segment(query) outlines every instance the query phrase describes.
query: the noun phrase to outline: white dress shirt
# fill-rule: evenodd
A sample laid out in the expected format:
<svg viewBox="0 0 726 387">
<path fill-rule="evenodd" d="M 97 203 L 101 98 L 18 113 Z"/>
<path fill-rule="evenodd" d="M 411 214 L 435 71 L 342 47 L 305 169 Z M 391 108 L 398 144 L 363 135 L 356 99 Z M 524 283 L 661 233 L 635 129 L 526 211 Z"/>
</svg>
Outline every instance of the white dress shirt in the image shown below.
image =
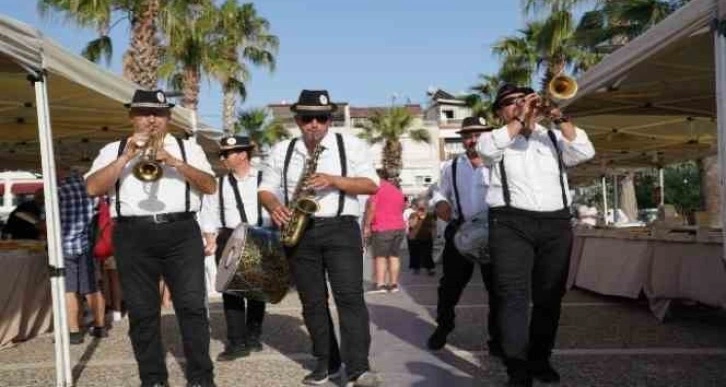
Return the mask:
<svg viewBox="0 0 726 387">
<path fill-rule="evenodd" d="M 186 180 L 175 168 L 163 164 L 163 177 L 155 182 L 143 182 L 134 177 L 132 173 L 133 166 L 140 160 L 139 154 L 127 163 L 120 175 L 120 200 L 121 216 L 141 216 L 162 213 L 186 212 L 185 201 Z M 206 156 L 200 146 L 192 140 L 183 140 L 183 144 L 187 158 L 187 163 L 196 168 L 213 176 L 214 174 Z M 97 171 L 105 167 L 117 159 L 120 141 L 116 141 L 103 147 L 94 161 L 89 172 L 85 176 L 86 178 Z M 172 136 L 168 134 L 164 137 L 163 148 L 172 156 L 183 160 L 177 140 Z M 191 187 L 189 211 L 196 212 L 201 208 L 201 193 Z M 114 184 L 109 192 L 111 213 L 111 217 L 117 217 L 116 205 L 119 195 Z"/>
<path fill-rule="evenodd" d="M 362 140 L 350 135 L 342 134 L 347 164 L 347 177 L 357 177 L 370 178 L 376 185 L 380 183 L 373 164 L 374 159 L 369 146 Z M 259 190 L 271 192 L 284 199 L 282 174 L 286 153 L 291 139 L 279 143 L 274 146 L 268 159 L 268 166 L 264 169 L 263 178 Z M 337 176 L 341 175 L 340 157 L 335 132 L 329 131 L 320 143 L 324 147 L 317 164 L 317 172 Z M 294 146 L 287 172 L 287 198 L 291 200 L 309 153 L 302 139 L 299 137 Z M 339 191 L 333 188 L 317 191 L 315 198 L 319 201 L 320 209 L 313 216 L 320 217 L 334 217 L 338 213 Z M 341 215 L 361 216 L 361 205 L 355 195 L 345 195 L 343 211 Z"/>
<path fill-rule="evenodd" d="M 458 156 L 444 165 L 441 179 L 439 183 L 438 188 L 433 194 L 433 202 L 436 203 L 443 200 L 449 202 L 452 208 L 454 218 L 460 218 L 456 201 L 453 183 L 453 162 L 457 163 L 456 177 L 461 209 L 463 213 L 464 220 L 472 219 L 471 217 L 487 208 L 486 201 L 486 197 L 489 185 L 489 168 L 484 165 L 475 168 L 464 153 Z"/>
<path fill-rule="evenodd" d="M 505 206 L 501 177 L 500 162 L 503 158 L 512 206 L 519 209 L 543 212 L 559 210 L 563 208 L 562 191 L 558 161 L 556 150 L 547 133 L 547 129 L 538 124 L 528 139 L 520 134 L 511 139 L 506 126 L 492 131 L 491 136 L 481 136 L 478 143 L 478 149 L 492 170 L 490 187 L 487 197 L 487 202 L 490 207 L 498 207 Z M 587 135 L 583 130 L 576 128 L 576 138 L 572 141 L 566 140 L 559 130 L 553 130 L 562 154 L 563 163 L 570 168 L 593 157 L 595 153 L 594 148 Z M 563 177 L 568 206 L 572 202 L 565 172 Z"/>
<path fill-rule="evenodd" d="M 256 226 L 259 218 L 258 207 L 257 188 L 258 170 L 254 168 L 250 168 L 246 176 L 242 177 L 235 174 L 240 195 L 244 208 L 248 224 Z M 223 226 L 220 214 L 219 190 L 214 194 L 208 195 L 204 195 L 202 210 L 200 213 L 200 223 L 202 231 L 206 233 L 215 233 Z M 217 178 L 218 190 L 222 189 L 225 226 L 228 228 L 236 228 L 242 221 L 237 205 L 233 188 L 231 185 L 227 174 L 225 173 L 221 187 Z M 262 221 L 262 226 L 270 226 L 271 222 L 268 214 L 263 208 Z"/>
</svg>

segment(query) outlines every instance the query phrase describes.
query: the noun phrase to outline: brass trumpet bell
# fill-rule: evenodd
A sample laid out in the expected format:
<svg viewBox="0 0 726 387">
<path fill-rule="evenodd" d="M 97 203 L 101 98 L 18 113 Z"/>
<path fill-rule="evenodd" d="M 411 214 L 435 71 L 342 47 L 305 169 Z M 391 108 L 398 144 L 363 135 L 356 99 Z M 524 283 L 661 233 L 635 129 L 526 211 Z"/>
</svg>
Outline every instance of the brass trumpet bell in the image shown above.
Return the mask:
<svg viewBox="0 0 726 387">
<path fill-rule="evenodd" d="M 547 90 L 550 97 L 555 100 L 567 100 L 573 98 L 577 93 L 578 89 L 578 85 L 575 79 L 569 76 L 564 75 L 560 74 L 552 78 L 548 85 Z"/>
<path fill-rule="evenodd" d="M 153 182 L 159 180 L 163 175 L 163 169 L 161 165 L 157 161 L 145 159 L 142 159 L 134 165 L 133 170 L 133 175 L 138 179 L 145 182 Z"/>
</svg>

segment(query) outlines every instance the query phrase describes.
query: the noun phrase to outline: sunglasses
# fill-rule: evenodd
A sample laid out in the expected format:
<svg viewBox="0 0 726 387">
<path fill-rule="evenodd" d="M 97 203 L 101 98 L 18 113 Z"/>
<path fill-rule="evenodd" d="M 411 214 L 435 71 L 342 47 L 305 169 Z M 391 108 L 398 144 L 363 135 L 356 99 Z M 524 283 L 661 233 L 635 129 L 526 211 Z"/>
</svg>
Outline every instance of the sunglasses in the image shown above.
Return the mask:
<svg viewBox="0 0 726 387">
<path fill-rule="evenodd" d="M 302 122 L 302 123 L 306 124 L 310 123 L 314 120 L 318 122 L 319 123 L 325 123 L 329 121 L 330 119 L 330 115 L 308 115 L 304 116 L 299 117 Z"/>
<path fill-rule="evenodd" d="M 230 150 L 221 151 L 219 154 L 220 159 L 221 158 L 227 158 L 232 154 L 240 153 L 245 152 L 245 150 L 237 149 L 232 149 Z"/>
</svg>

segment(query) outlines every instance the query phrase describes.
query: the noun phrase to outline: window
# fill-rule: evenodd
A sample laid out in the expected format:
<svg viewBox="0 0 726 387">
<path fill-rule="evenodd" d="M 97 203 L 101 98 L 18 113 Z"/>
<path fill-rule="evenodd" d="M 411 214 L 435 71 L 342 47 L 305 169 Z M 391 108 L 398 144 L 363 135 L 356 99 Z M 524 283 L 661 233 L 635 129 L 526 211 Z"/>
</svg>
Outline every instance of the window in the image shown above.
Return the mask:
<svg viewBox="0 0 726 387">
<path fill-rule="evenodd" d="M 444 109 L 441 111 L 441 115 L 442 119 L 454 119 L 454 111 L 449 109 Z"/>
</svg>

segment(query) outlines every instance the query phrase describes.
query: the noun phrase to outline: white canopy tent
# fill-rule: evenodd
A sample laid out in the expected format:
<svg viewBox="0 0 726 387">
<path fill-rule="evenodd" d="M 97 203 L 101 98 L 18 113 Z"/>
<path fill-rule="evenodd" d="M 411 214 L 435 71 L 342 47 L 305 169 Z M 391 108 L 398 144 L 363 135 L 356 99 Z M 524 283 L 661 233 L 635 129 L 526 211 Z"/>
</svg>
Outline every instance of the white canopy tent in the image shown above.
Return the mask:
<svg viewBox="0 0 726 387">
<path fill-rule="evenodd" d="M 597 176 L 620 167 L 655 167 L 674 162 L 699 158 L 717 153 L 719 157 L 722 206 L 721 223 L 726 225 L 724 182 L 726 178 L 726 154 L 724 150 L 726 138 L 726 101 L 724 95 L 726 84 L 726 39 L 716 26 L 721 25 L 726 13 L 726 0 L 692 0 L 665 20 L 610 55 L 580 78 L 578 95 L 566 103 L 567 112 L 576 118 L 577 124 L 587 131 L 595 144 L 598 154 L 594 160 L 574 170 L 573 174 Z"/>
<path fill-rule="evenodd" d="M 55 169 L 57 163 L 77 164 L 92 161 L 98 148 L 103 144 L 129 134 L 130 126 L 127 113 L 122 104 L 130 100 L 136 88 L 134 84 L 64 49 L 58 44 L 43 36 L 38 30 L 0 14 L 0 84 L 4 90 L 0 101 L 0 159 L 4 168 L 36 168 L 40 164 L 44 180 L 49 265 L 51 272 L 51 284 L 56 355 L 56 374 L 57 386 L 71 386 L 72 380 L 68 347 L 69 341 L 65 312 L 63 266 Z M 174 108 L 172 114 L 171 127 L 176 133 L 194 134 L 197 125 L 193 112 L 183 108 Z"/>
</svg>

